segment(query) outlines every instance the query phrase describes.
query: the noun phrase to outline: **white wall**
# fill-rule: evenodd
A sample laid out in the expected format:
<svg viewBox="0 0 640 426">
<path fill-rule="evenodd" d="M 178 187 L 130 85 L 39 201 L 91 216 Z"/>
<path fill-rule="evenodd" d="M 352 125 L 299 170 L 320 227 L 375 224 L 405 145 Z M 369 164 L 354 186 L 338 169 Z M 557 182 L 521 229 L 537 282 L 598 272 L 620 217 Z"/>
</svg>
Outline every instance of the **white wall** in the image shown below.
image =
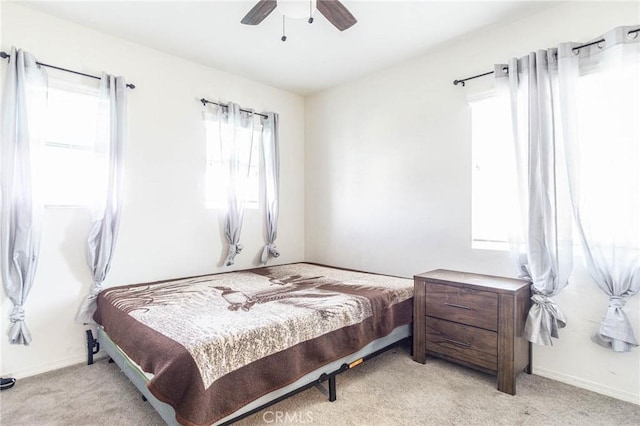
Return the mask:
<svg viewBox="0 0 640 426">
<path fill-rule="evenodd" d="M 452 86 L 452 80 L 492 70 L 492 65 L 539 48 L 551 47 L 568 40 L 586 41 L 616 26 L 637 24 L 640 17 L 639 3 L 568 3 L 508 25 L 496 26 L 448 44 L 421 57 L 351 83 L 306 98 L 306 209 L 306 260 L 346 267 L 407 276 L 437 268 L 445 268 L 508 276 L 514 275 L 506 252 L 471 249 L 471 159 L 470 116 L 466 101 L 469 92 L 491 84 L 490 77 L 469 82 L 467 88 Z M 578 261 L 570 285 L 556 299 L 570 320 L 554 347 L 534 347 L 534 372 L 640 404 L 640 349 L 620 355 L 591 343 L 590 338 L 607 307 L 607 299 L 589 278 Z M 640 339 L 640 296 L 627 303 L 626 311 Z"/>
<path fill-rule="evenodd" d="M 94 74 L 104 71 L 124 76 L 137 87 L 129 93 L 129 112 L 130 128 L 126 162 L 125 203 L 118 243 L 111 271 L 106 282 L 108 286 L 224 271 L 229 269 L 220 266 L 223 259 L 223 236 L 217 212 L 205 209 L 203 189 L 205 148 L 200 98 L 231 100 L 259 111 L 275 111 L 280 114 L 281 174 L 281 198 L 280 223 L 277 244 L 282 254 L 274 264 L 302 261 L 304 254 L 304 101 L 302 97 L 121 40 L 17 5 L 0 2 L 2 12 L 0 49 L 7 51 L 13 45 L 31 51 L 40 61 Z M 90 277 L 85 261 L 84 244 L 90 223 L 87 209 L 67 208 L 48 208 L 45 212 L 40 261 L 35 283 L 25 307 L 27 322 L 33 336 L 33 343 L 28 347 L 10 345 L 5 338 L 11 306 L 7 298 L 2 297 L 1 375 L 20 377 L 83 361 L 86 357 L 83 327 L 73 322 L 81 299 L 89 291 Z M 257 265 L 265 238 L 263 211 L 246 211 L 242 241 L 246 248 L 237 258 L 233 269 L 245 269 Z M 4 72 L 6 65 L 3 59 L 0 70 Z"/>
</svg>

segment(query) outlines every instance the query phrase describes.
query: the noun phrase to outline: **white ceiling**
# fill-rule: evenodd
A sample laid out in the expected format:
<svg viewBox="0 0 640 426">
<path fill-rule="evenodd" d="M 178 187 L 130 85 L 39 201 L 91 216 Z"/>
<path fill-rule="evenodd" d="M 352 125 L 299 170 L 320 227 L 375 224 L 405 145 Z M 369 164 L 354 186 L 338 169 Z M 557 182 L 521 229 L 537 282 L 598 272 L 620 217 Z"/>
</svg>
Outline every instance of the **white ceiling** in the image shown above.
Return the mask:
<svg viewBox="0 0 640 426">
<path fill-rule="evenodd" d="M 515 20 L 558 4 L 554 2 L 530 1 L 379 1 L 341 0 L 358 20 L 357 24 L 341 33 L 316 11 L 314 24 L 308 24 L 305 19 L 289 19 L 286 24 L 287 42 L 281 42 L 282 18 L 277 9 L 258 26 L 241 25 L 240 21 L 257 1 L 138 1 L 19 1 L 22 5 L 123 38 L 127 40 L 293 92 L 305 95 L 340 84 L 421 54 L 434 46 L 487 26 Z"/>
</svg>

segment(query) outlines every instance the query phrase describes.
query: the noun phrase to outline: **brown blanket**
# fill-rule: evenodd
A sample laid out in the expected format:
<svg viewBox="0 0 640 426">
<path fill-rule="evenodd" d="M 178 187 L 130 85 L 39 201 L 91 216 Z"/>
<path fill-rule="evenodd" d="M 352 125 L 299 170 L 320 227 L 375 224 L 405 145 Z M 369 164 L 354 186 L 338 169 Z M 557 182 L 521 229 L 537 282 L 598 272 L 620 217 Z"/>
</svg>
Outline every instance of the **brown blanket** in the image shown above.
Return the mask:
<svg viewBox="0 0 640 426">
<path fill-rule="evenodd" d="M 118 346 L 147 372 L 153 374 L 148 386 L 153 395 L 174 407 L 178 422 L 188 425 L 209 425 L 229 415 L 255 399 L 291 383 L 313 370 L 357 351 L 375 339 L 385 336 L 397 327 L 411 322 L 413 285 L 412 280 L 336 269 L 306 264 L 292 264 L 244 271 L 106 289 L 99 296 L 95 319 Z"/>
</svg>

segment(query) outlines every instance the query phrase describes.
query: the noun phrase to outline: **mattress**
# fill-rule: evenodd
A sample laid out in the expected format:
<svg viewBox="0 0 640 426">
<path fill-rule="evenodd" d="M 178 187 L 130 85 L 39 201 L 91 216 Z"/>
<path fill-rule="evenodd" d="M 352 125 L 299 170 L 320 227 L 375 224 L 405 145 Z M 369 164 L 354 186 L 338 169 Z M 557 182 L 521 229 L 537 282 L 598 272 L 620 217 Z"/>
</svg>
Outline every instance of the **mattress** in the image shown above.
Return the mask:
<svg viewBox="0 0 640 426">
<path fill-rule="evenodd" d="M 109 337 L 135 365 L 148 374 L 147 389 L 158 400 L 174 408 L 177 423 L 189 425 L 206 425 L 216 423 L 263 397 L 292 384 L 324 366 L 353 354 L 411 322 L 413 282 L 408 279 L 343 270 L 308 264 L 291 264 L 229 273 L 110 288 L 100 293 L 95 319 Z"/>
</svg>

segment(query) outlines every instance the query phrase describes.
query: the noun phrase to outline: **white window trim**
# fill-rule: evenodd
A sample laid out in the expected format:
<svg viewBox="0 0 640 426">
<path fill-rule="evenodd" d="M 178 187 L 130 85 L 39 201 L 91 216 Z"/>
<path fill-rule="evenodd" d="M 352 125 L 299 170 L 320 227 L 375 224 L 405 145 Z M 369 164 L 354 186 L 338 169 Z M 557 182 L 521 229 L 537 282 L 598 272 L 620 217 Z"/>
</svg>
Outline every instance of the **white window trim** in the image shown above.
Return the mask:
<svg viewBox="0 0 640 426">
<path fill-rule="evenodd" d="M 474 239 L 473 228 L 471 228 L 470 245 L 472 250 L 480 250 L 499 251 L 506 252 L 510 251 L 510 242 L 507 240 L 492 240 Z M 497 94 L 495 88 L 488 89 L 467 95 L 467 104 L 469 109 L 471 110 L 471 104 L 477 102 L 495 97 Z M 471 190 L 473 194 L 473 171 L 471 174 Z M 471 143 L 473 144 L 473 128 L 471 128 Z M 470 167 L 473 168 L 473 156 L 471 156 L 471 162 Z M 471 208 L 471 214 L 473 219 L 473 202 Z M 473 151 L 473 145 L 472 146 L 472 153 Z"/>
<path fill-rule="evenodd" d="M 261 182 L 263 178 L 262 173 L 261 161 L 262 127 L 262 123 L 256 123 L 254 129 L 253 149 L 255 149 L 251 156 L 251 163 L 255 165 L 257 177 L 256 199 L 245 200 L 244 205 L 245 209 L 250 210 L 259 210 L 262 196 L 262 187 Z M 204 191 L 204 203 L 205 209 L 223 211 L 227 209 L 227 205 L 226 201 L 213 202 L 207 192 L 208 188 L 209 169 L 215 167 L 212 165 L 220 163 L 209 157 L 209 152 L 208 125 L 215 125 L 215 120 L 211 119 L 207 112 L 203 112 L 203 120 L 205 127 L 205 152 Z M 256 115 L 255 120 L 260 120 Z"/>
<path fill-rule="evenodd" d="M 49 77 L 47 90 L 51 89 L 59 91 L 63 91 L 70 92 L 75 94 L 95 96 L 97 100 L 99 89 L 83 82 L 75 81 L 70 81 L 60 78 L 53 78 Z M 45 150 L 47 147 L 64 148 L 84 151 L 95 152 L 95 148 L 93 149 L 87 146 L 79 145 L 58 141 L 48 140 L 45 134 L 42 143 Z M 83 203 L 65 203 L 44 201 L 43 206 L 46 209 L 91 209 L 91 204 L 90 199 Z"/>
</svg>

